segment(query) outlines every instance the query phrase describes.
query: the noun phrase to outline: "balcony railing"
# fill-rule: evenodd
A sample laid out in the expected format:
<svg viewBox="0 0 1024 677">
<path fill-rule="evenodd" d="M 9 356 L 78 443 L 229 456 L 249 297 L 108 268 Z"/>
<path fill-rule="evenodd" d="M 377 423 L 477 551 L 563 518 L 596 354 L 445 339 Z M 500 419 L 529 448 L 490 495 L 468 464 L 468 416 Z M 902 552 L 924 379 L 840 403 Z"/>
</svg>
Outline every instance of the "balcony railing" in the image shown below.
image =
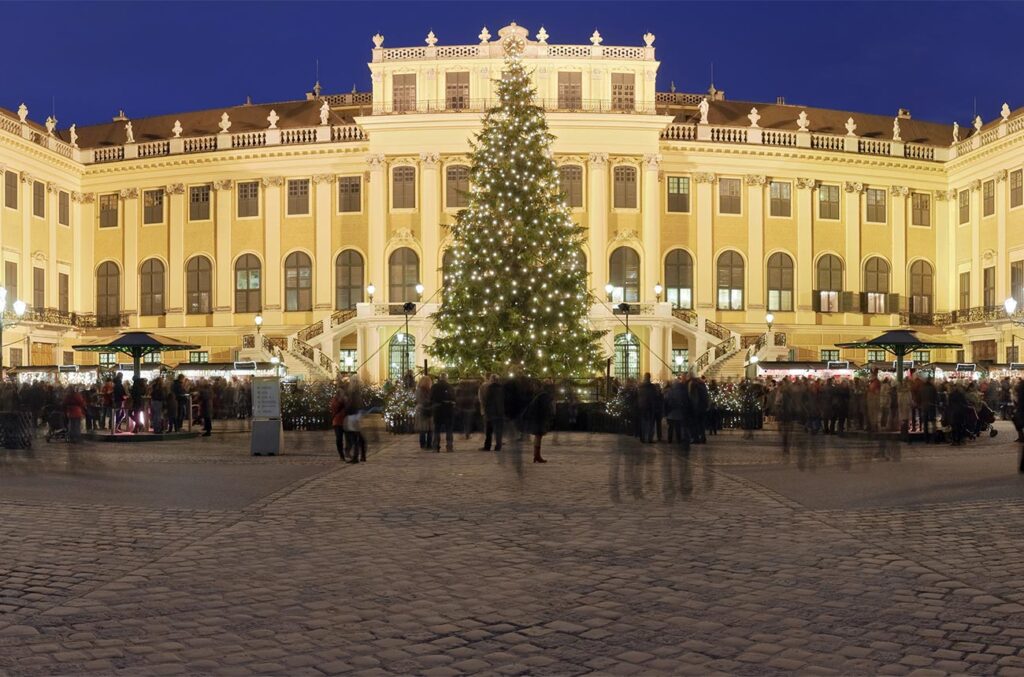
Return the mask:
<svg viewBox="0 0 1024 677">
<path fill-rule="evenodd" d="M 672 311 L 673 316 L 689 325 L 696 327 L 698 326 L 698 315 L 693 310 L 678 308 L 673 308 Z"/>
<path fill-rule="evenodd" d="M 705 321 L 705 331 L 710 334 L 723 341 L 731 337 L 731 332 L 725 327 L 707 318 Z"/>
<path fill-rule="evenodd" d="M 457 98 L 442 100 L 393 101 L 374 102 L 373 107 L 373 115 L 379 115 L 441 113 L 482 113 L 501 104 L 500 100 L 495 98 Z M 533 104 L 551 112 L 584 112 L 591 113 L 652 114 L 656 112 L 655 105 L 639 101 L 615 102 L 609 99 L 534 99 Z"/>
</svg>

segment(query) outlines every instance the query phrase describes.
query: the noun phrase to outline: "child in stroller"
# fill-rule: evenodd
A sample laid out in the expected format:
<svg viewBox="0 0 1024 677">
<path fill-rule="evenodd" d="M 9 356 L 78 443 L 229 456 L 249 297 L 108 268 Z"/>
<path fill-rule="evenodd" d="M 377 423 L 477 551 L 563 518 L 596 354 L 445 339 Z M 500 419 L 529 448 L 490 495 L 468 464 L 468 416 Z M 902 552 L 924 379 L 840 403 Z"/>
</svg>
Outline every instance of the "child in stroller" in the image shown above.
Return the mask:
<svg viewBox="0 0 1024 677">
<path fill-rule="evenodd" d="M 68 441 L 68 437 L 67 422 L 61 407 L 57 406 L 47 406 L 44 412 L 44 417 L 47 423 L 47 430 L 45 439 L 48 443 L 55 439 L 59 441 Z"/>
</svg>

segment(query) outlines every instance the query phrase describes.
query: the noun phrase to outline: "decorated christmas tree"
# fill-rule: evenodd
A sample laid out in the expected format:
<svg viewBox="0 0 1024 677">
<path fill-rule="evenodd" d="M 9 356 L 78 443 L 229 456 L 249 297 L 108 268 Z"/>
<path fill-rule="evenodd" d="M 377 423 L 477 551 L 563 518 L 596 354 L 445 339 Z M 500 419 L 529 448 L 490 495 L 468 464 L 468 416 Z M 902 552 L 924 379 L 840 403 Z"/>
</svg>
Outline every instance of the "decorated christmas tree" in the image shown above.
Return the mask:
<svg viewBox="0 0 1024 677">
<path fill-rule="evenodd" d="M 552 140 L 543 109 L 533 104 L 535 91 L 522 62 L 523 40 L 514 34 L 505 41 L 505 69 L 496 87 L 500 105 L 486 112 L 482 129 L 474 140 L 468 208 L 460 211 L 452 228 L 451 263 L 445 273 L 446 283 L 440 308 L 434 315 L 436 340 L 429 349 L 433 356 L 465 375 L 514 373 L 537 377 L 578 377 L 592 374 L 601 368 L 600 333 L 588 328 L 587 317 L 593 300 L 588 288 L 582 228 L 573 222 L 551 153 Z"/>
</svg>

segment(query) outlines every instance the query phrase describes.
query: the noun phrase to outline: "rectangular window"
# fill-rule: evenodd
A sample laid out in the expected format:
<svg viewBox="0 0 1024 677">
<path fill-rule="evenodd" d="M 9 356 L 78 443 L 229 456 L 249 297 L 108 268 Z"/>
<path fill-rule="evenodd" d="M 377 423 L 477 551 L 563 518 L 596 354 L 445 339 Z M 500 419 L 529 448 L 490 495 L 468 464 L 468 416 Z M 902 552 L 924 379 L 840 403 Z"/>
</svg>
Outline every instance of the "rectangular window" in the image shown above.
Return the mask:
<svg viewBox="0 0 1024 677">
<path fill-rule="evenodd" d="M 154 190 L 147 190 L 143 192 L 143 209 L 144 207 L 143 221 L 144 225 L 149 224 L 159 224 L 164 222 L 164 191 L 161 189 Z"/>
<path fill-rule="evenodd" d="M 37 309 L 41 309 L 45 307 L 45 269 L 40 267 L 33 267 L 33 307 Z"/>
<path fill-rule="evenodd" d="M 392 209 L 414 209 L 416 205 L 416 173 L 415 168 L 408 166 L 398 166 L 393 169 L 392 176 Z"/>
<path fill-rule="evenodd" d="M 358 364 L 357 353 L 357 349 L 339 349 L 339 369 L 344 373 L 351 373 L 355 371 Z"/>
<path fill-rule="evenodd" d="M 582 107 L 582 73 L 578 72 L 558 72 L 558 108 L 562 110 L 580 110 Z"/>
<path fill-rule="evenodd" d="M 916 364 L 927 364 L 931 362 L 931 356 L 929 350 L 919 350 L 912 353 L 912 358 Z"/>
<path fill-rule="evenodd" d="M 689 350 L 685 348 L 672 348 L 672 368 L 676 374 L 686 372 L 689 368 Z"/>
<path fill-rule="evenodd" d="M 150 353 L 142 357 L 142 363 L 149 364 L 160 364 L 160 353 Z"/>
<path fill-rule="evenodd" d="M 18 206 L 18 177 L 17 173 L 10 171 L 5 171 L 5 206 L 16 210 Z"/>
<path fill-rule="evenodd" d="M 74 351 L 63 351 L 63 358 L 62 365 L 74 365 Z"/>
<path fill-rule="evenodd" d="M 189 363 L 197 364 L 202 363 L 209 363 L 209 351 L 189 351 Z"/>
<path fill-rule="evenodd" d="M 840 197 L 838 185 L 823 185 L 818 187 L 819 209 L 819 218 L 838 220 L 840 209 Z"/>
<path fill-rule="evenodd" d="M 570 208 L 583 208 L 583 170 L 581 166 L 575 165 L 568 165 L 560 168 L 559 171 L 560 189 L 565 194 L 567 203 Z"/>
<path fill-rule="evenodd" d="M 17 262 L 11 261 L 5 261 L 4 274 L 4 286 L 7 291 L 7 304 L 9 308 L 14 301 L 18 299 L 18 266 Z"/>
<path fill-rule="evenodd" d="M 617 209 L 637 209 L 637 171 L 635 167 L 627 166 L 615 166 L 613 173 L 613 207 Z"/>
<path fill-rule="evenodd" d="M 958 193 L 959 213 L 959 224 L 963 225 L 969 222 L 970 218 L 970 194 L 968 190 L 963 190 Z"/>
<path fill-rule="evenodd" d="M 886 350 L 872 349 L 867 350 L 867 360 L 870 362 L 883 362 L 888 361 Z"/>
<path fill-rule="evenodd" d="M 458 110 L 467 109 L 470 103 L 469 76 L 469 72 L 448 72 L 446 75 L 446 109 L 451 110 Z"/>
<path fill-rule="evenodd" d="M 1010 262 L 1010 277 L 1011 295 L 1018 303 L 1018 304 L 1024 312 L 1024 260 Z"/>
<path fill-rule="evenodd" d="M 866 189 L 866 221 L 876 223 L 886 223 L 886 195 L 884 190 L 880 189 Z"/>
<path fill-rule="evenodd" d="M 99 355 L 99 365 L 107 367 L 111 367 L 117 364 L 118 353 L 112 353 L 100 352 Z"/>
<path fill-rule="evenodd" d="M 447 168 L 445 174 L 445 208 L 450 209 L 459 209 L 468 207 L 469 203 L 469 170 L 468 166 L 460 165 L 454 165 Z"/>
<path fill-rule="evenodd" d="M 874 314 L 882 314 L 886 313 L 886 298 L 887 294 L 879 292 L 866 292 L 866 312 Z"/>
<path fill-rule="evenodd" d="M 1013 208 L 1024 205 L 1024 171 L 1020 169 L 1009 173 L 1010 201 L 1010 207 Z"/>
<path fill-rule="evenodd" d="M 930 227 L 930 196 L 923 193 L 913 193 L 911 198 L 912 206 L 912 225 Z"/>
<path fill-rule="evenodd" d="M 819 296 L 819 312 L 826 313 L 834 313 L 839 312 L 840 304 L 840 292 L 833 290 L 822 290 L 818 292 Z"/>
<path fill-rule="evenodd" d="M 964 272 L 959 275 L 959 310 L 966 310 L 970 308 L 970 272 Z"/>
<path fill-rule="evenodd" d="M 40 181 L 33 181 L 33 216 L 40 218 L 45 218 L 45 197 L 46 191 L 45 184 Z"/>
<path fill-rule="evenodd" d="M 821 362 L 830 362 L 839 361 L 840 357 L 840 353 L 839 349 L 821 349 Z"/>
<path fill-rule="evenodd" d="M 310 212 L 309 196 L 310 192 L 310 183 L 308 179 L 296 179 L 287 181 L 287 207 L 286 214 L 290 216 L 303 215 L 308 215 Z"/>
<path fill-rule="evenodd" d="M 100 228 L 118 227 L 118 196 L 114 194 L 99 195 L 99 202 Z"/>
<path fill-rule="evenodd" d="M 189 191 L 189 221 L 204 221 L 210 219 L 210 209 L 211 187 L 208 185 L 192 186 Z"/>
<path fill-rule="evenodd" d="M 69 281 L 70 277 L 68 273 L 58 273 L 58 308 L 60 312 L 65 313 L 69 312 Z"/>
<path fill-rule="evenodd" d="M 1019 346 L 1015 345 L 1006 347 L 1006 355 L 1007 357 L 1006 361 L 1008 365 L 1010 364 L 1019 363 Z"/>
<path fill-rule="evenodd" d="M 770 184 L 770 216 L 787 218 L 791 216 L 791 184 L 788 182 L 780 182 L 772 181 Z"/>
<path fill-rule="evenodd" d="M 249 182 L 239 182 L 237 185 L 237 212 L 238 218 L 251 218 L 259 216 L 259 182 L 255 181 Z"/>
<path fill-rule="evenodd" d="M 996 291 L 995 287 L 996 273 L 994 265 L 983 269 L 983 306 L 992 307 L 996 305 Z"/>
<path fill-rule="evenodd" d="M 59 225 L 66 226 L 70 226 L 70 194 L 66 191 L 60 191 L 58 195 L 58 221 Z"/>
<path fill-rule="evenodd" d="M 995 214 L 995 182 L 991 180 L 983 183 L 983 215 L 987 217 Z"/>
<path fill-rule="evenodd" d="M 612 110 L 631 111 L 635 109 L 635 86 L 634 82 L 635 76 L 631 73 L 612 73 L 611 77 L 612 93 Z"/>
<path fill-rule="evenodd" d="M 357 212 L 361 212 L 361 177 L 357 176 L 343 176 L 338 178 L 339 194 L 339 212 L 348 213 Z"/>
<path fill-rule="evenodd" d="M 667 212 L 685 213 L 690 211 L 690 181 L 688 177 L 673 176 L 669 176 L 667 180 L 668 199 L 667 206 Z"/>
<path fill-rule="evenodd" d="M 397 74 L 393 75 L 392 93 L 392 106 L 394 112 L 399 112 L 414 111 L 416 108 L 416 73 L 410 73 L 408 74 Z"/>
<path fill-rule="evenodd" d="M 741 183 L 740 179 L 734 178 L 724 178 L 719 181 L 719 197 L 720 201 L 719 210 L 721 214 L 741 214 Z"/>
<path fill-rule="evenodd" d="M 10 348 L 10 367 L 19 367 L 23 366 L 23 349 L 19 348 Z"/>
</svg>

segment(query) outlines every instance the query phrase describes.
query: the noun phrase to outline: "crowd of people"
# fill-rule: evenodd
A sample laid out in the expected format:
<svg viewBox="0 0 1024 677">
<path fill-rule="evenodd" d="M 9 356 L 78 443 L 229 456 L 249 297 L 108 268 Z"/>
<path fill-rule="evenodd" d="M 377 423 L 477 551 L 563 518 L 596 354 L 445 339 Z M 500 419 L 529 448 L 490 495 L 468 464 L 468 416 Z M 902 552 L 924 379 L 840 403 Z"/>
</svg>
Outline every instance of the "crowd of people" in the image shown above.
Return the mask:
<svg viewBox="0 0 1024 677">
<path fill-rule="evenodd" d="M 202 378 L 190 381 L 182 373 L 172 378 L 157 377 L 151 381 L 143 378 L 132 381 L 116 373 L 95 384 L 62 384 L 39 381 L 30 383 L 6 382 L 0 386 L 0 411 L 23 412 L 33 428 L 45 425 L 51 435 L 58 432 L 74 442 L 80 441 L 83 431 L 110 431 L 114 434 L 162 433 L 179 432 L 189 421 L 201 421 L 205 437 L 212 434 L 212 419 L 217 418 L 248 418 L 251 414 L 251 386 L 248 379 Z"/>
</svg>

